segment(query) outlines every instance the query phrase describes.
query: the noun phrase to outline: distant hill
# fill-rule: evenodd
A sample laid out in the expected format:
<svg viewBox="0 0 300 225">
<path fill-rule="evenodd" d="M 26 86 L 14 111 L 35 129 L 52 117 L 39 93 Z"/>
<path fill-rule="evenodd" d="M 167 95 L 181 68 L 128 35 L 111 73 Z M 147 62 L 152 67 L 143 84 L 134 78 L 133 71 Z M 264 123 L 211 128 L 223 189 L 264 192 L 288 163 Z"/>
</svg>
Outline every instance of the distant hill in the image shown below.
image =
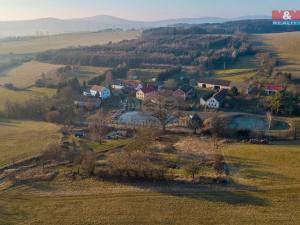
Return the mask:
<svg viewBox="0 0 300 225">
<path fill-rule="evenodd" d="M 248 17 L 227 19 L 223 18 L 215 17 L 189 18 L 183 18 L 166 20 L 147 22 L 149 21 L 133 21 L 111 16 L 103 15 L 91 17 L 65 20 L 53 18 L 45 18 L 33 20 L 17 21 L 4 21 L 0 22 L 0 38 L 6 37 L 25 36 L 37 36 L 59 34 L 63 33 L 82 32 L 91 32 L 108 29 L 122 29 L 126 30 L 131 29 L 146 29 L 160 27 L 169 26 L 177 24 L 193 24 L 216 23 L 220 23 L 230 21 L 234 21 L 244 19 L 262 19 L 269 18 L 266 16 L 254 16 Z"/>
<path fill-rule="evenodd" d="M 148 29 L 143 32 L 144 35 L 159 35 L 180 34 L 184 35 L 188 33 L 191 34 L 233 34 L 238 31 L 245 33 L 252 34 L 276 33 L 287 32 L 300 31 L 300 26 L 272 26 L 272 20 L 268 19 L 249 19 L 247 20 L 242 20 L 230 21 L 221 23 L 189 24 L 179 24 L 178 26 L 166 27 L 160 27 L 156 28 Z"/>
</svg>

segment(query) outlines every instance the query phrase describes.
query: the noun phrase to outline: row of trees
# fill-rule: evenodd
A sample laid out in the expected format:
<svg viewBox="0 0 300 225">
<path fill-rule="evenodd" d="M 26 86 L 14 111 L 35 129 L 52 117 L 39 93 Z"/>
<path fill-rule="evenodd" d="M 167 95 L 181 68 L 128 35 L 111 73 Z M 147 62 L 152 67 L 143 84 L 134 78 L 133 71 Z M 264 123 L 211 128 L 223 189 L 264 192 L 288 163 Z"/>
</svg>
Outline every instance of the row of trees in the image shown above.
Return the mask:
<svg viewBox="0 0 300 225">
<path fill-rule="evenodd" d="M 57 50 L 53 50 L 41 53 L 37 55 L 38 60 L 69 65 L 98 66 L 115 67 L 121 64 L 125 63 L 130 67 L 140 67 L 146 64 L 170 64 L 175 66 L 180 65 L 200 65 L 204 63 L 209 66 L 213 66 L 224 62 L 229 63 L 233 61 L 240 55 L 248 54 L 250 49 L 246 39 L 242 39 L 238 36 L 232 35 L 205 35 L 193 34 L 193 31 L 189 31 L 190 33 L 181 34 L 169 36 L 170 35 L 146 35 L 136 40 L 125 41 L 118 43 L 99 46 L 73 48 Z M 204 62 L 200 60 L 206 57 L 207 60 Z"/>
</svg>

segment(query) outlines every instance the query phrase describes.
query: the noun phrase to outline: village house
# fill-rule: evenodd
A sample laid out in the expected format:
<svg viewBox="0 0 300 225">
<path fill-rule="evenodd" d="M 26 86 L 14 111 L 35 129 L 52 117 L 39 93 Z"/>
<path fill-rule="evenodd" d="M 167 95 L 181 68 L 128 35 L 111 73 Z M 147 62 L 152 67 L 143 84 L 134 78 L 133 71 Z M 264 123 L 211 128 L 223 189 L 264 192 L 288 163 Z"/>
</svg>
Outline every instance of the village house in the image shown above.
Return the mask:
<svg viewBox="0 0 300 225">
<path fill-rule="evenodd" d="M 126 88 L 130 88 L 136 90 L 136 91 L 140 90 L 143 86 L 140 80 L 124 80 L 123 83 Z"/>
<path fill-rule="evenodd" d="M 112 89 L 117 90 L 123 90 L 125 87 L 124 82 L 120 79 L 115 79 L 117 80 L 113 80 L 112 84 L 111 88 L 112 86 Z"/>
<path fill-rule="evenodd" d="M 90 89 L 90 95 L 91 96 L 97 96 L 98 93 L 99 95 L 99 97 L 103 100 L 107 99 L 111 97 L 111 93 L 109 89 L 103 86 L 95 85 Z M 85 97 L 86 96 L 89 96 L 89 95 L 87 95 L 87 92 L 84 92 Z"/>
<path fill-rule="evenodd" d="M 267 95 L 272 95 L 276 94 L 276 93 L 284 90 L 285 88 L 283 85 L 270 84 L 266 85 L 266 88 L 265 88 Z"/>
<path fill-rule="evenodd" d="M 207 99 L 203 98 L 200 99 L 200 105 L 206 107 L 213 109 L 219 109 L 224 101 L 228 93 L 228 90 L 224 89 L 223 89 L 216 93 L 211 97 Z"/>
<path fill-rule="evenodd" d="M 88 110 L 92 109 L 96 109 L 101 107 L 101 99 L 96 98 L 92 97 L 91 97 L 84 96 L 80 97 L 80 99 L 74 101 L 74 105 L 78 108 L 88 109 Z"/>
<path fill-rule="evenodd" d="M 203 79 L 205 78 L 198 80 L 198 87 L 201 88 L 206 88 L 216 90 L 220 90 L 224 89 L 229 90 L 233 87 L 231 87 L 231 82 L 226 80 L 210 79 Z"/>
<path fill-rule="evenodd" d="M 177 98 L 181 99 L 185 101 L 188 99 L 193 98 L 195 95 L 195 90 L 192 86 L 186 85 L 180 88 L 175 91 L 174 90 L 173 96 Z"/>
<path fill-rule="evenodd" d="M 148 99 L 152 97 L 157 91 L 157 87 L 153 85 L 148 85 L 150 84 L 146 85 L 142 88 L 136 92 L 136 98 L 143 101 Z"/>
</svg>

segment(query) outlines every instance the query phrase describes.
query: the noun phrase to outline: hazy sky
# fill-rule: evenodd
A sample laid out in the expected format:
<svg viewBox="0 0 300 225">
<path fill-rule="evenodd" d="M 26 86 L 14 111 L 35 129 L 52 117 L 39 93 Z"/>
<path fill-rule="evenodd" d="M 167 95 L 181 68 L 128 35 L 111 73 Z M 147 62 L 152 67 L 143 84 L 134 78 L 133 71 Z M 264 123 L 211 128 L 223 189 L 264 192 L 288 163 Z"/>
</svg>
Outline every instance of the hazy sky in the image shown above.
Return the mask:
<svg viewBox="0 0 300 225">
<path fill-rule="evenodd" d="M 273 9 L 296 9 L 300 10 L 300 0 L 0 0 L 0 20 L 10 20 L 27 19 L 51 17 L 64 18 L 76 18 L 103 14 L 116 16 L 129 19 L 138 20 L 154 20 L 170 18 L 187 17 L 202 17 L 207 16 L 228 17 L 226 18 L 253 15 L 270 15 Z"/>
</svg>

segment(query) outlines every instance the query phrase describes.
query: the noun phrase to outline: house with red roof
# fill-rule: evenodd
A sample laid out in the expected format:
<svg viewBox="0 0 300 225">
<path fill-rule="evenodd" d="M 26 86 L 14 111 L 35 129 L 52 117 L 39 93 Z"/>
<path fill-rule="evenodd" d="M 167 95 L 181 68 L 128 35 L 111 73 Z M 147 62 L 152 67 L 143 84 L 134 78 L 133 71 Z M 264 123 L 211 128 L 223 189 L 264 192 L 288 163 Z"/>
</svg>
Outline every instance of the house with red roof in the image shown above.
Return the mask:
<svg viewBox="0 0 300 225">
<path fill-rule="evenodd" d="M 156 93 L 158 89 L 157 86 L 148 84 L 144 86 L 141 89 L 136 92 L 136 98 L 143 101 L 150 98 L 152 96 Z"/>
<path fill-rule="evenodd" d="M 174 90 L 173 96 L 176 98 L 181 99 L 185 101 L 188 99 L 193 98 L 195 95 L 195 90 L 192 86 L 186 85 L 182 87 L 181 87 L 175 91 Z"/>
<path fill-rule="evenodd" d="M 265 89 L 267 93 L 267 95 L 273 95 L 278 92 L 283 91 L 285 88 L 285 86 L 281 85 L 271 84 L 267 84 Z"/>
</svg>

